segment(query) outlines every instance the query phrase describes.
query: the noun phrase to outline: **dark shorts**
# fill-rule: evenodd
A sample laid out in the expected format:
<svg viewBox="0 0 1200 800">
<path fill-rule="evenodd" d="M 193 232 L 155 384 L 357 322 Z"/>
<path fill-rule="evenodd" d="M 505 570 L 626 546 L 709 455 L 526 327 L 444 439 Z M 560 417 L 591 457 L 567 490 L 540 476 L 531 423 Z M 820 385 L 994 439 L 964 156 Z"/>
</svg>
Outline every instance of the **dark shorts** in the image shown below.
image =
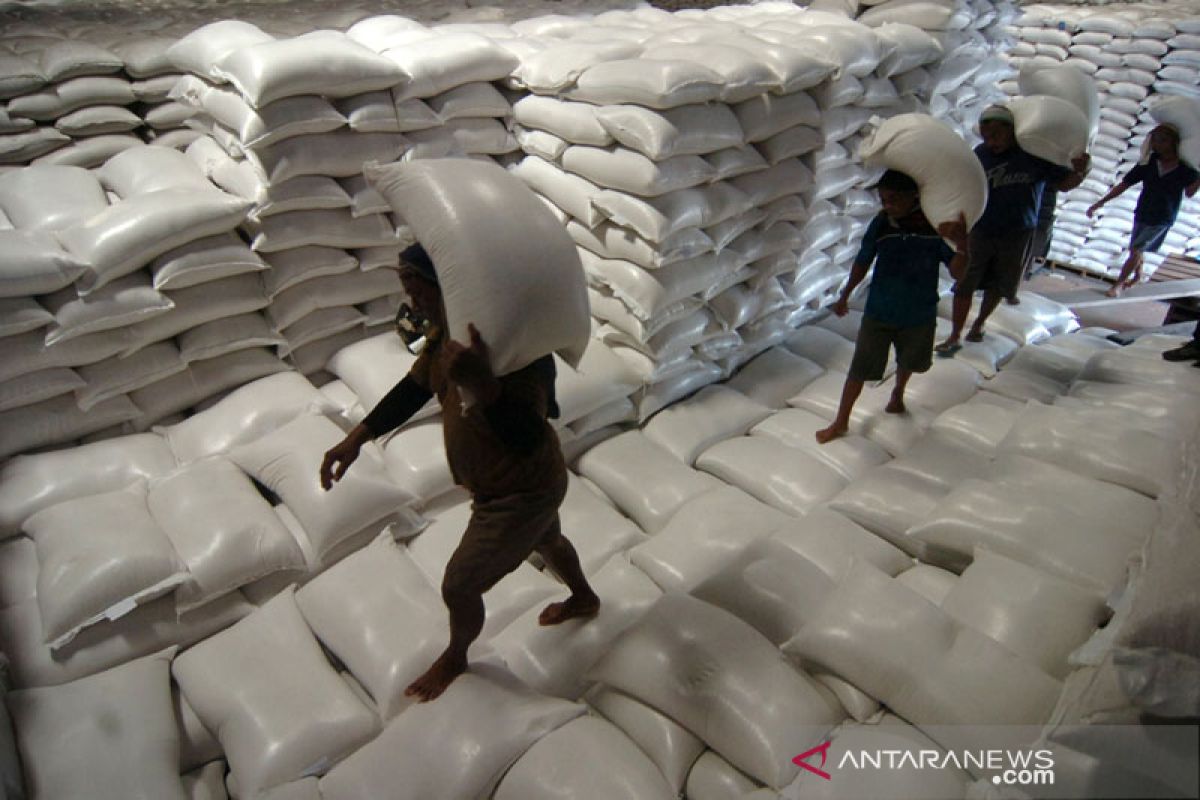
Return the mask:
<svg viewBox="0 0 1200 800">
<path fill-rule="evenodd" d="M 1028 245 L 1024 262 L 1024 272 L 1027 276 L 1035 265 L 1036 259 L 1045 259 L 1050 249 L 1053 231 L 1052 222 L 1044 225 L 1040 224 L 1033 232 Z"/>
<path fill-rule="evenodd" d="M 472 505 L 472 514 L 462 538 L 447 564 L 442 587 L 484 593 L 505 576 L 518 568 L 532 553 L 561 535 L 558 511 L 567 490 L 567 476 L 564 470 L 560 480 L 542 492 L 475 498 Z"/>
<path fill-rule="evenodd" d="M 1171 223 L 1158 225 L 1145 223 L 1135 220 L 1132 229 L 1129 248 L 1137 251 L 1154 253 L 1161 247 L 1171 227 Z"/>
<path fill-rule="evenodd" d="M 848 378 L 860 381 L 876 381 L 883 378 L 886 368 L 890 349 L 895 346 L 897 366 L 899 370 L 922 374 L 930 368 L 936 330 L 936 319 L 924 325 L 902 327 L 881 322 L 868 317 L 863 317 L 857 337 L 854 355 L 849 369 Z"/>
<path fill-rule="evenodd" d="M 971 295 L 978 289 L 1005 297 L 1016 295 L 1024 272 L 1027 254 L 1034 229 L 1013 231 L 1000 236 L 985 235 L 973 232 L 970 237 L 970 258 L 966 273 L 956 285 L 954 291 L 956 295 Z"/>
</svg>

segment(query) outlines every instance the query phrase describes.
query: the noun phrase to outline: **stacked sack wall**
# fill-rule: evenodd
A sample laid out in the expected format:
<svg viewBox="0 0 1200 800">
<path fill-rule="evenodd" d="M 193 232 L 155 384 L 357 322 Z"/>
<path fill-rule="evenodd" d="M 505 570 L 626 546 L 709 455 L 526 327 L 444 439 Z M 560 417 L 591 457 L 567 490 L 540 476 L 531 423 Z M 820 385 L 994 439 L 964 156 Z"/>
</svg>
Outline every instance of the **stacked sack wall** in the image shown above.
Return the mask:
<svg viewBox="0 0 1200 800">
<path fill-rule="evenodd" d="M 102 23 L 64 31 L 48 43 L 20 24 L 6 30 L 11 78 L 5 83 L 7 126 L 33 126 L 39 152 L 12 143 L 7 161 L 34 169 L 70 166 L 98 171 L 110 158 L 147 140 L 184 151 L 213 185 L 251 205 L 237 226 L 152 254 L 136 272 L 147 309 L 139 326 L 122 327 L 129 316 L 104 315 L 88 332 L 133 337 L 105 360 L 157 346 L 174 371 L 142 372 L 121 381 L 127 403 L 107 417 L 76 418 L 64 396 L 90 394 L 97 377 L 67 373 L 93 364 L 95 348 L 24 355 L 37 349 L 25 321 L 17 369 L 26 382 L 4 406 L 38 422 L 37 404 L 53 399 L 63 407 L 39 434 L 15 439 L 6 452 L 130 430 L 148 430 L 252 378 L 292 366 L 321 384 L 339 376 L 326 370 L 333 353 L 387 327 L 398 301 L 389 268 L 411 237 L 361 175 L 361 162 L 457 155 L 498 159 L 545 197 L 577 242 L 592 288 L 598 339 L 611 346 L 639 385 L 631 410 L 611 404 L 599 422 L 621 413 L 638 419 L 724 376 L 822 310 L 845 278 L 862 232 L 878 207 L 855 149 L 870 118 L 927 109 L 972 137 L 978 111 L 994 98 L 1009 4 L 974 3 L 906 11 L 883 4 L 866 8 L 855 23 L 844 9 L 806 10 L 782 3 L 677 12 L 647 9 L 573 18 L 551 16 L 510 23 L 428 25 L 392 15 L 328 21 L 331 27 L 313 33 L 278 15 L 187 28 L 183 21 L 134 38 L 120 37 Z M 68 114 L 60 94 L 97 109 L 113 108 L 99 83 L 139 87 L 145 106 L 139 131 L 63 139 L 49 114 Z M 688 84 L 675 90 L 626 82 L 670 55 L 673 65 L 658 78 Z M 333 82 L 303 65 L 308 46 L 343 73 Z M 50 316 L 57 317 L 71 292 L 58 285 Z M 69 53 L 72 72 L 52 65 L 51 53 Z M 29 314 L 42 295 L 18 297 Z M 63 91 L 76 74 L 88 91 Z M 54 368 L 54 382 L 26 377 Z M 20 211 L 18 226 L 29 227 L 31 211 Z M 205 287 L 197 274 L 223 281 Z"/>
<path fill-rule="evenodd" d="M 1178 96 L 1200 101 L 1200 18 L 1190 3 L 1119 3 L 1100 8 L 1060 4 L 1028 5 L 1009 31 L 1017 41 L 1009 57 L 1015 68 L 1069 64 L 1095 79 L 1100 99 L 1100 124 L 1091 148 L 1092 168 L 1087 180 L 1076 190 L 1058 197 L 1052 243 L 1048 258 L 1099 275 L 1117 276 L 1126 254 L 1137 197 L 1136 188 L 1108 204 L 1091 219 L 1086 214 L 1087 208 L 1102 197 L 1142 158 L 1146 135 L 1157 125 L 1149 110 L 1157 101 Z M 1159 253 L 1146 255 L 1147 274 L 1152 272 L 1170 252 L 1195 257 L 1200 251 L 1200 198 L 1185 199 L 1178 218 Z M 1015 81 L 1003 85 L 1011 94 L 1018 94 Z"/>
<path fill-rule="evenodd" d="M 538 626 L 539 609 L 563 587 L 527 563 L 490 592 L 483 644 L 504 664 L 478 663 L 433 705 L 410 705 L 402 691 L 444 645 L 444 610 L 436 587 L 470 509 L 446 471 L 439 430 L 426 419 L 365 454 L 331 493 L 315 486 L 314 465 L 350 422 L 409 364 L 394 335 L 362 326 L 308 343 L 286 337 L 310 316 L 374 301 L 317 308 L 280 299 L 325 277 L 358 282 L 381 269 L 313 276 L 303 255 L 336 250 L 339 265 L 401 244 L 303 243 L 272 249 L 273 218 L 335 210 L 346 223 L 386 213 L 335 174 L 259 176 L 291 164 L 284 151 L 237 144 L 214 113 L 189 118 L 205 133 L 175 152 L 133 146 L 94 172 L 11 172 L 74 190 L 22 195 L 5 236 L 56 269 L 13 297 L 27 353 L 64 353 L 34 372 L 67 369 L 81 382 L 61 396 L 69 408 L 108 335 L 128 350 L 127 334 L 91 330 L 44 348 L 55 324 L 41 298 L 61 291 L 59 311 L 129 279 L 112 301 L 149 295 L 142 331 L 192 307 L 186 289 L 207 302 L 225 281 L 255 282 L 238 322 L 264 338 L 247 351 L 280 371 L 213 395 L 159 429 L 6 460 L 0 474 L 0 641 L 14 685 L 4 699 L 16 742 L 0 739 L 0 786 L 18 796 L 24 780 L 55 796 L 251 796 L 541 798 L 573 790 L 605 797 L 801 796 L 828 786 L 791 760 L 815 745 L 947 753 L 994 746 L 949 723 L 1014 723 L 1012 744 L 1053 747 L 1058 788 L 1087 797 L 1098 781 L 1146 779 L 1162 749 L 1130 766 L 1096 742 L 1042 724 L 1138 718 L 1123 694 L 1096 698 L 1093 687 L 1114 679 L 1108 651 L 1121 616 L 1104 626 L 1160 517 L 1194 535 L 1192 480 L 1178 477 L 1179 441 L 1193 438 L 1198 376 L 1158 357 L 1174 340 L 1152 338 L 1128 349 L 1075 328 L 1070 312 L 1032 297 L 993 316 L 987 335 L 912 384 L 907 415 L 886 414 L 887 382 L 866 391 L 843 441 L 818 447 L 811 434 L 833 418 L 860 315 L 816 319 L 847 268 L 862 224 L 874 210 L 854 149 L 867 115 L 922 109 L 937 100 L 966 132 L 992 92 L 984 69 L 939 61 L 951 39 L 974 51 L 1002 14 L 983 6 L 978 29 L 937 4 L 918 4 L 936 29 L 830 21 L 818 38 L 828 47 L 848 29 L 863 65 L 778 94 L 744 82 L 745 95 L 632 109 L 613 80 L 583 81 L 599 104 L 559 91 L 531 95 L 485 77 L 412 96 L 446 117 L 452 101 L 499 110 L 487 84 L 512 104 L 511 133 L 523 149 L 492 156 L 521 174 L 534 166 L 580 193 L 530 179 L 572 234 L 606 311 L 634 330 L 677 301 L 719 323 L 670 354 L 729 382 L 705 388 L 632 427 L 677 388 L 646 377 L 676 364 L 606 329 L 575 373 L 560 369 L 564 446 L 574 474 L 561 517 L 605 606 L 584 628 Z M 735 26 L 802 39 L 792 7 L 666 18 L 646 11 L 598 16 L 588 32 L 571 19 L 435 30 L 392 19 L 335 26 L 379 56 L 397 36 L 497 44 L 526 64 L 558 43 L 598 70 L 642 47 L 632 78 L 649 76 L 654 55 Z M 182 192 L 228 210 L 169 264 L 126 258 L 101 275 L 81 248 L 106 243 L 85 221 Z M 988 795 L 987 775 L 956 770 L 838 774 L 848 793 L 882 797 L 902 783 L 911 796 Z M 1176 607 L 1136 609 L 1149 629 L 1127 630 L 1119 646 L 1133 680 L 1155 676 L 1164 649 L 1189 650 L 1159 617 L 1194 619 L 1194 591 Z M 177 369 L 193 328 L 234 329 L 231 315 L 146 340 L 129 357 Z M 318 118 L 403 106 L 393 86 L 325 100 Z M 332 208 L 295 207 L 294 180 L 342 191 Z M 721 116 L 702 137 L 651 137 L 700 112 Z M 397 136 L 438 149 L 437 128 L 354 132 L 366 142 Z M 740 279 L 709 298 L 675 265 L 709 266 L 713 281 Z M 1186 587 L 1195 556 L 1170 552 L 1168 588 Z M 722 169 L 727 178 L 662 191 L 658 181 Z M 277 139 L 275 146 L 355 129 L 343 124 Z M 185 80 L 201 98 L 214 90 L 203 64 Z M 778 167 L 799 184 L 776 197 L 768 179 Z M 457 146 L 494 124 L 452 126 Z M 63 747 L 88 724 L 112 732 Z M 299 280 L 270 297 L 265 275 Z M 731 44 L 706 70 L 740 63 Z M 278 42 L 308 33 L 258 25 Z M 568 117 L 537 125 L 544 102 Z M 779 66 L 788 46 L 762 38 Z M 1194 717 L 1194 707 L 1155 707 L 1155 711 Z M 677 191 L 691 216 L 670 217 Z M 221 355 L 184 364 L 195 373 Z M 726 274 L 717 250 L 737 256 Z"/>
</svg>

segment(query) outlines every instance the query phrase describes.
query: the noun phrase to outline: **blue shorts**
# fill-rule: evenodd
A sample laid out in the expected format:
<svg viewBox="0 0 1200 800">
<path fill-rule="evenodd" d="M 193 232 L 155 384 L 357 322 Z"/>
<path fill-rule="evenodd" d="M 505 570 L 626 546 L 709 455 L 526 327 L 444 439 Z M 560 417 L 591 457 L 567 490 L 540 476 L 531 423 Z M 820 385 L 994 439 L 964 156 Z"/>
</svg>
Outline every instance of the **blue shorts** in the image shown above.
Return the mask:
<svg viewBox="0 0 1200 800">
<path fill-rule="evenodd" d="M 1171 223 L 1163 224 L 1148 224 L 1135 220 L 1130 239 L 1130 250 L 1153 253 L 1157 251 L 1164 241 L 1171 227 Z"/>
</svg>

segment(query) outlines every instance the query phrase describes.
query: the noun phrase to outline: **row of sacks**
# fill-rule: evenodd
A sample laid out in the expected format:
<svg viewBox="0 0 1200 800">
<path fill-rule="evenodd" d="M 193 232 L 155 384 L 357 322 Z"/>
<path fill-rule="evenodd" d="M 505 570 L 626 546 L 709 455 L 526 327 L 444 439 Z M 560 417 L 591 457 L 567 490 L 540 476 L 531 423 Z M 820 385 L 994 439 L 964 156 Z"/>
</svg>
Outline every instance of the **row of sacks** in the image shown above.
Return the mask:
<svg viewBox="0 0 1200 800">
<path fill-rule="evenodd" d="M 534 93 L 514 103 L 514 127 L 528 155 L 511 169 L 556 208 L 578 247 L 588 279 L 593 315 L 603 323 L 596 335 L 624 357 L 646 385 L 637 403 L 642 420 L 669 402 L 723 376 L 785 334 L 842 281 L 866 221 L 877 211 L 877 200 L 864 188 L 876 173 L 856 163 L 857 133 L 871 115 L 904 108 L 900 79 L 937 59 L 941 49 L 932 37 L 908 26 L 890 25 L 875 32 L 830 15 L 772 8 L 689 14 L 686 24 L 647 26 L 635 12 L 627 17 L 646 29 L 633 44 L 590 44 L 600 26 L 558 33 L 565 41 L 525 58 L 511 80 Z M 713 68 L 725 78 L 704 86 Z M 799 40 L 813 45 L 804 55 L 794 48 Z M 794 35 L 785 43 L 773 36 L 786 30 Z"/>
<path fill-rule="evenodd" d="M 183 128 L 191 110 L 170 101 L 168 95 L 179 73 L 163 59 L 154 57 L 153 49 L 146 40 L 132 40 L 104 27 L 89 31 L 63 30 L 52 22 L 35 31 L 32 26 L 6 25 L 0 44 L 0 159 L 0 164 L 17 165 L 35 162 L 95 167 L 122 150 L 151 141 L 170 146 L 185 144 L 192 136 Z"/>
<path fill-rule="evenodd" d="M 1130 4 L 1117 13 L 1083 12 L 1059 6 L 1030 6 L 1013 32 L 1021 39 L 1012 52 L 1014 64 L 1023 64 L 1023 72 L 1031 67 L 1070 66 L 1093 78 L 1099 90 L 1100 110 L 1092 141 L 1092 172 L 1078 190 L 1059 198 L 1050 258 L 1070 263 L 1099 274 L 1109 273 L 1119 266 L 1128 243 L 1136 194 L 1128 195 L 1106 205 L 1095 217 L 1087 217 L 1086 210 L 1120 180 L 1125 173 L 1146 156 L 1146 136 L 1160 122 L 1173 122 L 1185 132 L 1185 141 L 1194 138 L 1197 74 L 1196 35 L 1187 31 L 1196 27 L 1186 8 Z M 1191 253 L 1196 247 L 1197 228 L 1195 201 L 1186 199 L 1180 218 L 1168 236 L 1164 252 L 1146 255 L 1150 270 L 1160 263 L 1166 252 Z M 1200 155 L 1190 143 L 1183 150 L 1185 159 L 1195 160 Z"/>
<path fill-rule="evenodd" d="M 708 767 L 745 781 L 738 785 L 782 788 L 798 774 L 788 760 L 818 743 L 847 715 L 869 719 L 882 700 L 946 749 L 979 743 L 947 738 L 936 726 L 985 702 L 990 717 L 1039 726 L 1056 698 L 1067 655 L 1105 616 L 1097 574 L 1120 581 L 1114 555 L 1088 538 L 1088 555 L 1063 558 L 1072 530 L 1121 530 L 1125 546 L 1154 513 L 1123 490 L 1017 455 L 1002 455 L 989 467 L 983 451 L 955 446 L 933 433 L 868 458 L 858 436 L 836 453 L 814 446 L 810 433 L 828 417 L 791 421 L 786 398 L 810 399 L 822 367 L 788 349 L 770 350 L 726 387 L 715 387 L 656 416 L 644 429 L 611 437 L 574 459 L 579 474 L 563 512 L 572 528 L 618 531 L 585 562 L 602 595 L 623 598 L 578 630 L 541 629 L 533 622 L 539 606 L 562 590 L 534 569 L 512 579 L 491 601 L 486 643 L 512 674 L 546 694 L 569 701 L 582 697 L 612 721 L 647 719 L 646 705 L 689 732 L 687 752 L 658 749 L 656 763 L 671 789 L 699 780 L 697 754 L 709 747 Z M 511 678 L 483 666 L 445 696 L 464 712 L 440 716 L 439 737 L 431 737 L 422 707 L 405 708 L 399 691 L 440 643 L 440 630 L 427 619 L 439 605 L 433 585 L 468 510 L 460 498 L 427 506 L 432 525 L 401 549 L 390 534 L 327 570 L 297 592 L 280 591 L 238 625 L 182 653 L 172 669 L 189 706 L 218 740 L 240 793 L 300 777 L 307 766 L 355 751 L 320 780 L 321 791 L 368 797 L 382 784 L 419 780 L 393 753 L 405 730 L 418 730 L 441 753 L 478 732 L 467 709 L 477 706 L 478 680 L 496 682 L 529 697 Z M 969 477 L 977 466 L 990 470 L 994 491 L 1015 491 L 1024 503 L 1048 486 L 1078 494 L 1089 519 L 1026 520 L 1028 529 L 1065 531 L 1036 561 L 1017 535 L 994 540 L 957 575 L 928 564 L 914 566 L 911 539 L 890 544 L 841 516 L 815 496 L 803 497 L 796 487 L 833 486 L 836 481 L 815 479 L 833 463 L 867 478 L 891 466 L 908 489 L 933 480 L 931 470 L 981 494 L 988 482 Z M 984 404 L 995 417 L 1000 400 L 973 400 L 979 376 L 968 366 L 946 361 L 913 405 L 943 407 L 947 437 L 961 414 Z M 971 640 L 972 647 L 948 655 L 923 639 L 895 642 L 863 620 L 885 619 L 902 607 L 912 630 L 934 642 Z M 737 707 L 710 705 L 722 685 L 771 686 L 774 693 L 745 695 Z M 317 639 L 333 651 L 367 693 L 356 696 L 319 655 Z M 267 653 L 307 666 L 303 683 L 280 685 Z M 474 789 L 499 775 L 491 759 L 454 773 Z M 804 480 L 767 479 L 767 472 L 799 460 L 810 473 Z M 932 662 L 980 681 L 948 691 Z M 342 721 L 333 728 L 308 725 L 317 704 Z M 401 670 L 378 650 L 387 640 L 402 644 Z M 28 698 L 68 697 L 64 687 L 14 697 L 21 709 Z M 895 662 L 895 652 L 911 653 L 902 675 L 872 665 Z M 1005 608 L 1006 618 L 1038 621 L 996 628 L 995 608 Z M 1027 431 L 1041 449 L 1019 452 L 1041 458 L 1048 435 Z M 1057 497 L 1032 507 L 1063 515 Z M 1113 364 L 1095 365 L 1093 378 L 1113 377 Z M 1125 399 L 1154 414 L 1143 393 Z M 779 660 L 780 644 L 806 671 Z M 271 698 L 260 703 L 230 702 L 236 696 Z M 535 761 L 516 773 L 533 781 Z M 66 781 L 81 773 L 46 768 Z M 1132 388 L 1107 384 L 1111 397 Z M 418 797 L 437 792 L 422 780 Z M 23 715 L 19 731 L 38 729 Z M 36 763 L 62 764 L 44 752 Z M 1047 603 L 1058 610 L 1048 630 Z M 505 737 L 492 737 L 489 746 L 502 749 Z M 630 463 L 654 479 L 629 474 Z M 966 539 L 946 548 L 961 554 Z M 729 724 L 707 725 L 716 713 Z M 625 549 L 630 562 L 610 557 Z M 414 613 L 395 614 L 397 602 Z M 960 532 L 972 525 L 955 517 Z"/>
<path fill-rule="evenodd" d="M 0 205 L 14 227 L 0 231 L 6 246 L 3 266 L 5 379 L 3 403 L 6 456 L 110 429 L 144 430 L 242 383 L 295 365 L 315 375 L 328 359 L 328 338 L 351 330 L 360 338 L 368 326 L 392 323 L 399 284 L 373 255 L 298 241 L 295 247 L 274 251 L 246 241 L 238 232 L 253 203 L 217 188 L 187 156 L 173 149 L 145 145 L 119 153 L 95 171 L 64 165 L 35 165 L 5 174 L 0 181 Z M 370 239 L 362 231 L 337 243 L 381 246 L 402 240 L 389 217 L 378 213 Z"/>
</svg>

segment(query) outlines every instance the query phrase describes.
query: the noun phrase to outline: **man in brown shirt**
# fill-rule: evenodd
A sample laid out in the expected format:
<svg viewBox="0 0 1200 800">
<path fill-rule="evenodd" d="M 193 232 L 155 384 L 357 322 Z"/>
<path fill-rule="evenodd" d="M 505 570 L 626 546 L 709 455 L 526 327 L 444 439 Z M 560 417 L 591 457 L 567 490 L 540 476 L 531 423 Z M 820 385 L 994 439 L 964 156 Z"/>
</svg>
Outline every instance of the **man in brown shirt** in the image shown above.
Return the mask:
<svg viewBox="0 0 1200 800">
<path fill-rule="evenodd" d="M 478 636 L 486 619 L 482 595 L 535 551 L 573 592 L 567 600 L 546 606 L 538 619 L 543 626 L 597 613 L 600 600 L 588 584 L 573 546 L 561 533 L 557 511 L 566 493 L 568 476 L 557 436 L 548 421 L 559 413 L 554 398 L 555 364 L 550 354 L 519 370 L 497 378 L 491 371 L 487 347 L 474 325 L 469 325 L 470 343 L 466 345 L 444 337 L 444 311 L 433 263 L 419 244 L 403 252 L 400 278 L 417 312 L 428 319 L 425 347 L 410 371 L 348 435 L 325 454 L 319 476 L 326 491 L 345 474 L 366 442 L 401 426 L 435 394 L 440 402 L 447 459 L 454 479 L 472 494 L 472 515 L 459 545 L 447 563 L 441 593 L 450 613 L 450 643 L 430 668 L 406 689 L 406 694 L 424 701 L 435 699 L 467 666 L 467 648 Z M 463 408 L 464 394 L 472 401 Z"/>
</svg>

